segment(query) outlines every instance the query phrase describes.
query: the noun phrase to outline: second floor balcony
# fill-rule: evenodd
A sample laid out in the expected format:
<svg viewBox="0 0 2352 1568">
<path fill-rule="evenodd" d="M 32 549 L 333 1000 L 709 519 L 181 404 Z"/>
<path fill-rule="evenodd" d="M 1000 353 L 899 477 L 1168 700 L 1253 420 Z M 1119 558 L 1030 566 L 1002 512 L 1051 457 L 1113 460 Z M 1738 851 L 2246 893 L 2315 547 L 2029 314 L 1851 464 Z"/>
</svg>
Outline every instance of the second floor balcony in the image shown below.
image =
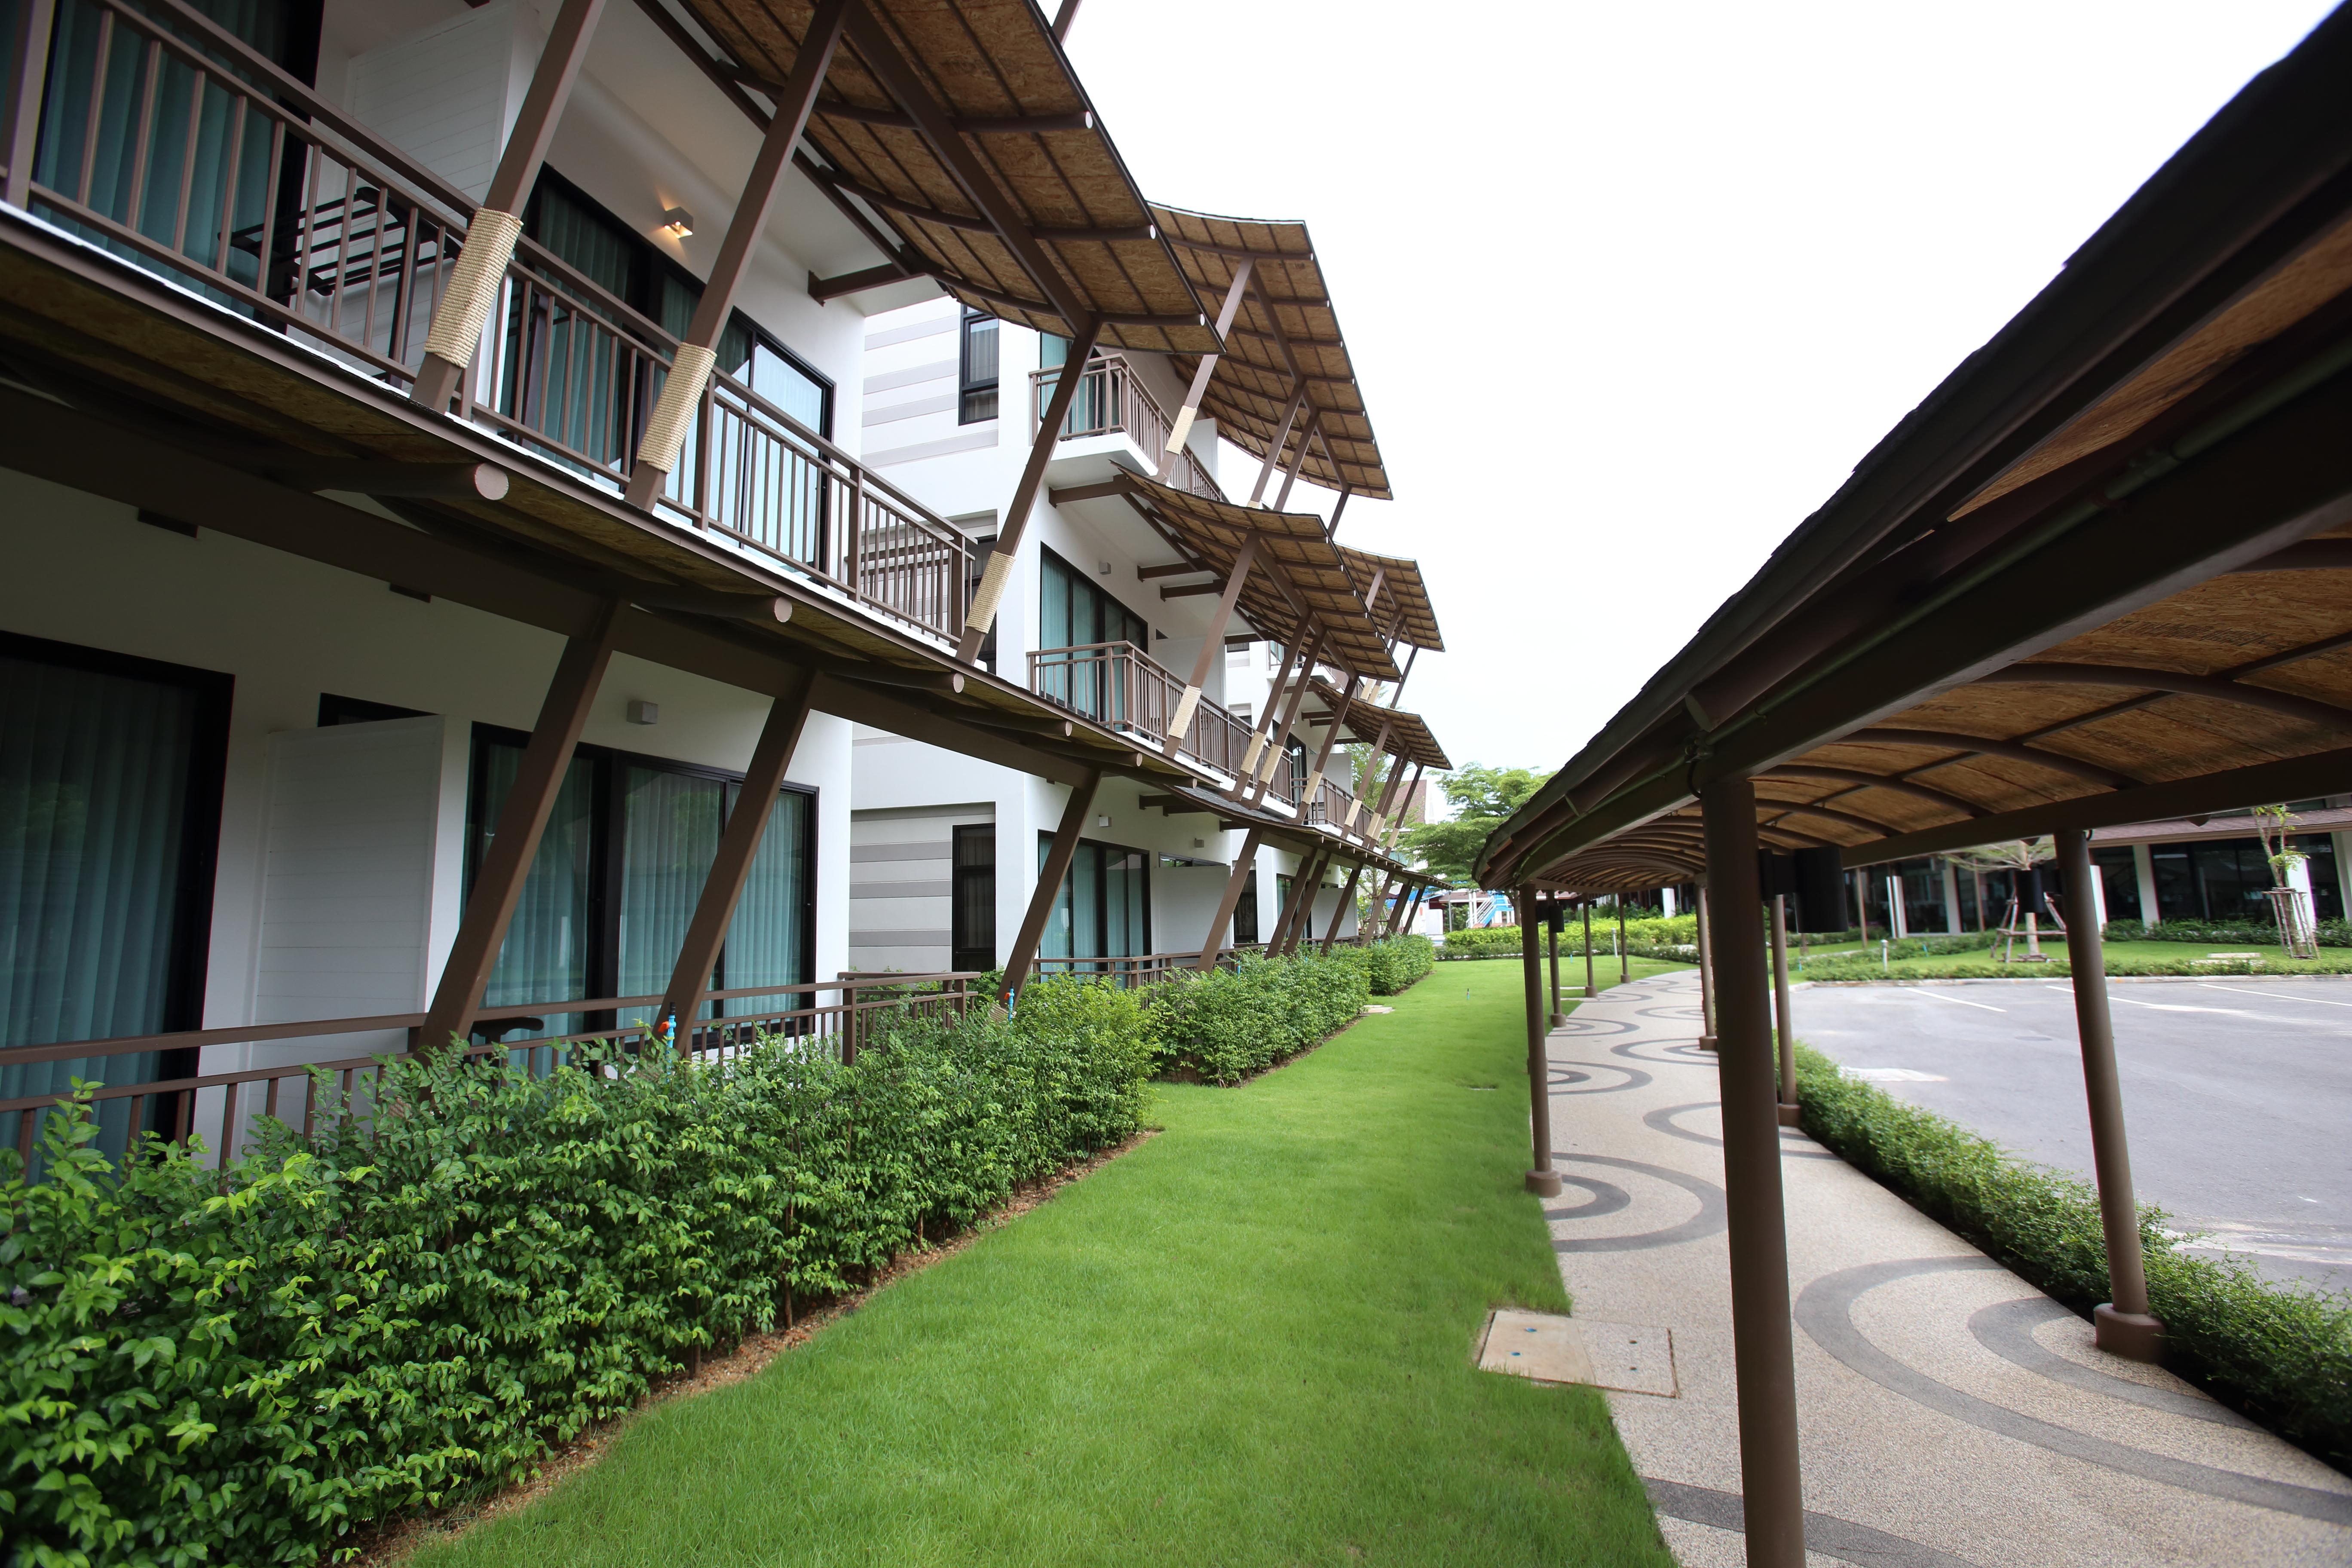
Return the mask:
<svg viewBox="0 0 2352 1568">
<path fill-rule="evenodd" d="M 1122 434 L 1139 449 L 1155 475 L 1175 422 L 1151 392 L 1127 354 L 1112 353 L 1092 357 L 1086 367 L 1059 438 L 1066 441 Z M 1188 448 L 1178 452 L 1164 482 L 1195 495 L 1222 501 L 1225 496 L 1205 465 Z M 1043 421 L 1046 406 L 1066 367 L 1044 368 L 1032 374 L 1030 422 L 1033 428 Z"/>
</svg>

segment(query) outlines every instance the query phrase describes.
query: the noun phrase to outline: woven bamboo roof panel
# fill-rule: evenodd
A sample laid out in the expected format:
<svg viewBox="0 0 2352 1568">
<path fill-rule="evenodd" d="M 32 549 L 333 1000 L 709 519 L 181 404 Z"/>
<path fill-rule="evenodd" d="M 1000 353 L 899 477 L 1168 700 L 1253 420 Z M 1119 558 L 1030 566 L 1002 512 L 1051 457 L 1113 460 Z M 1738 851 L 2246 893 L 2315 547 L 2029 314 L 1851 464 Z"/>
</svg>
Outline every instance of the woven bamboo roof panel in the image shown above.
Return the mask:
<svg viewBox="0 0 2352 1568">
<path fill-rule="evenodd" d="M 1376 581 L 1381 584 L 1380 598 L 1371 605 L 1375 620 L 1391 628 L 1398 641 L 1427 651 L 1443 652 L 1444 645 L 1425 583 L 1415 560 L 1380 555 L 1342 546 L 1339 552 L 1369 596 Z"/>
<path fill-rule="evenodd" d="M 1286 467 L 1307 437 L 1310 410 L 1316 416 L 1319 440 L 1310 444 L 1301 475 L 1317 484 L 1376 499 L 1392 499 L 1389 482 L 1349 355 L 1305 224 L 1219 216 L 1155 204 L 1151 210 L 1201 300 L 1213 314 L 1220 308 L 1243 261 L 1251 261 L 1254 274 L 1203 399 L 1202 414 L 1217 421 L 1220 434 L 1263 459 L 1277 437 L 1298 376 L 1305 376 L 1308 408 L 1295 420 L 1279 462 Z M 1187 379 L 1195 373 L 1198 355 L 1186 355 L 1176 367 Z"/>
<path fill-rule="evenodd" d="M 1349 738 L 1369 745 L 1376 742 L 1383 727 L 1390 731 L 1384 752 L 1439 772 L 1450 771 L 1452 764 L 1422 714 L 1370 704 L 1360 698 L 1354 704 L 1344 704 L 1344 692 L 1318 676 L 1311 680 L 1309 691 L 1325 704 L 1324 714 L 1339 713 L 1346 705 Z"/>
<path fill-rule="evenodd" d="M 1239 605 L 1253 625 L 1295 645 L 1310 634 L 1301 620 L 1324 631 L 1321 658 L 1369 679 L 1395 679 L 1401 677 L 1383 633 L 1364 604 L 1361 589 L 1338 548 L 1326 538 L 1322 520 L 1310 514 L 1291 514 L 1202 497 L 1123 471 L 1114 482 L 1129 501 L 1174 545 L 1222 577 L 1229 576 L 1244 543 L 1255 534 L 1259 543 L 1259 566 L 1248 574 Z"/>
<path fill-rule="evenodd" d="M 867 0 L 867 9 L 936 102 L 959 122 L 995 122 L 958 132 L 962 146 L 1016 212 L 1083 306 L 1107 318 L 1101 342 L 1112 347 L 1195 354 L 1216 352 L 1217 339 L 1186 276 L 1162 237 L 1043 16 L 1030 0 Z M 805 137 L 832 166 L 838 187 L 865 202 L 954 297 L 975 309 L 1038 331 L 1071 337 L 1074 326 L 1047 297 L 964 184 L 848 38 L 835 52 Z M 787 79 L 814 10 L 809 0 L 681 0 L 685 9 L 732 57 L 753 89 Z M 1047 119 L 1047 129 L 1004 131 L 1004 121 Z"/>
</svg>

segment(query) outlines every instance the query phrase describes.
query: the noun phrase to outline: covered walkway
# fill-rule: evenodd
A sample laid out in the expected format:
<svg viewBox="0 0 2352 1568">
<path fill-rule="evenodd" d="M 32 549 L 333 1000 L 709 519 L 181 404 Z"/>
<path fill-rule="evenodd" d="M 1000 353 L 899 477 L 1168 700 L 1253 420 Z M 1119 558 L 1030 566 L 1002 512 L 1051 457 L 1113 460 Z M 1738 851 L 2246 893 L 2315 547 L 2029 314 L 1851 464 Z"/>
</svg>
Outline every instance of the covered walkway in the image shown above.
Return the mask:
<svg viewBox="0 0 2352 1568">
<path fill-rule="evenodd" d="M 1808 1545 L 1814 1557 L 1887 1568 L 2340 1563 L 2352 1556 L 2352 1482 L 2168 1374 L 2093 1349 L 2090 1326 L 1792 1128 L 1781 1132 Z M 1691 1568 L 1739 1563 L 1739 1463 L 1717 1065 L 1696 1042 L 1701 1027 L 1696 971 L 1679 971 L 1612 989 L 1581 1005 L 1547 1039 L 1554 1159 L 1564 1190 L 1545 1210 L 1576 1318 L 1667 1331 L 1673 1394 L 1612 1392 L 1611 1409 L 1677 1559 Z"/>
</svg>

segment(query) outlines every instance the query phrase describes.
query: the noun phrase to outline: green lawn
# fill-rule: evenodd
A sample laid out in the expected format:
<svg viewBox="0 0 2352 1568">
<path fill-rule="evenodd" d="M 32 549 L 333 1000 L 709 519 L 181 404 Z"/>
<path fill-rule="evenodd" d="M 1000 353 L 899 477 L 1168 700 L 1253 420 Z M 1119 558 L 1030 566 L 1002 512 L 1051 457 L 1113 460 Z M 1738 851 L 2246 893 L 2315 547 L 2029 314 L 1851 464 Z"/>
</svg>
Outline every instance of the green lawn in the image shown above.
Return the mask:
<svg viewBox="0 0 2352 1568">
<path fill-rule="evenodd" d="M 1239 1089 L 1160 1085 L 1156 1137 L 955 1257 L 894 1285 L 751 1381 L 647 1411 L 598 1460 L 533 1504 L 411 1555 L 411 1564 L 997 1563 L 1670 1564 L 1600 1394 L 1477 1373 L 1470 1359 L 1486 1310 L 1501 1303 L 1561 1310 L 1567 1304 L 1536 1201 L 1521 1190 L 1528 1152 L 1519 966 L 1452 963 L 1318 1051 Z M 1636 976 L 1679 966 L 1636 962 Z"/>
<path fill-rule="evenodd" d="M 2352 949 L 2322 948 L 2316 960 L 2294 960 L 2277 944 L 2126 941 L 2102 943 L 2104 959 L 2109 973 L 2124 975 L 2147 965 L 2179 966 L 2219 953 L 2257 953 L 2263 959 L 2263 972 L 2278 973 L 2352 973 Z M 1873 973 L 1894 977 L 1930 978 L 1951 973 L 1956 964 L 1979 966 L 1995 962 L 1998 951 L 1894 960 L 1882 967 L 1877 960 L 1878 945 L 1874 942 L 1866 951 L 1849 945 L 1834 950 L 1838 956 L 1865 959 Z M 2021 938 L 2015 945 L 2016 961 L 2002 967 L 2005 973 L 2030 978 L 2046 967 L 2025 963 L 2026 944 Z M 2063 961 L 2066 952 L 2063 935 L 2045 933 L 2041 943 L 2042 952 L 2055 963 Z M 1792 978 L 1805 977 L 1796 971 L 1797 955 L 1791 951 Z M 1817 950 L 1810 955 L 1815 959 L 1831 955 L 1827 950 Z"/>
</svg>

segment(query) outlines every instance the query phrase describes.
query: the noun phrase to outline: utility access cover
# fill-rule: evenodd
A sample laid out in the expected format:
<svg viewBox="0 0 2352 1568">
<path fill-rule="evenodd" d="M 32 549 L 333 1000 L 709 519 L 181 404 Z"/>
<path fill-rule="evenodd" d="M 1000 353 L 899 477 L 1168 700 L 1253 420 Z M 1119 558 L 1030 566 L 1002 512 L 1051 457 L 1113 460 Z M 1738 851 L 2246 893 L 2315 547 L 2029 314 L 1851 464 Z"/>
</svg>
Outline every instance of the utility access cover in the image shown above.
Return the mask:
<svg viewBox="0 0 2352 1568">
<path fill-rule="evenodd" d="M 1672 1397 L 1677 1394 L 1669 1330 L 1509 1310 L 1491 1313 L 1477 1357 L 1480 1368 L 1549 1384 L 1574 1384 Z"/>
</svg>

